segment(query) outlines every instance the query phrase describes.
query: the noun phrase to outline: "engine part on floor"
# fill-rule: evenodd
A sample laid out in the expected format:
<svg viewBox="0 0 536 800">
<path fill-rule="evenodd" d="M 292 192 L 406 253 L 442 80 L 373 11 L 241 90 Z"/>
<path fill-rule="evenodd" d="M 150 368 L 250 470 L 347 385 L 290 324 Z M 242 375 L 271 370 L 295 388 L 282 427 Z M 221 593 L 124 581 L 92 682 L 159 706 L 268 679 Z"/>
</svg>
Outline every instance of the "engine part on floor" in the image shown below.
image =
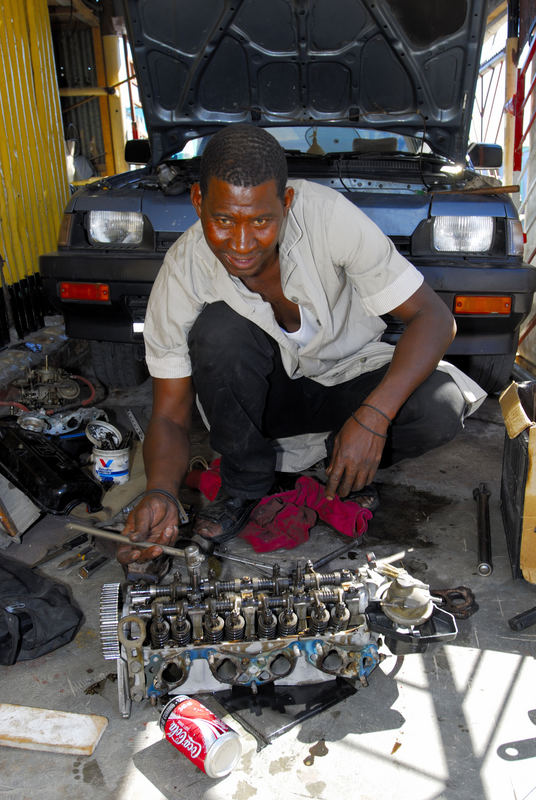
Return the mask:
<svg viewBox="0 0 536 800">
<path fill-rule="evenodd" d="M 490 525 L 489 502 L 490 492 L 485 483 L 481 483 L 479 487 L 473 490 L 473 497 L 477 503 L 477 522 L 478 544 L 478 559 L 477 570 L 480 575 L 486 577 L 491 575 L 493 571 L 491 548 L 491 534 Z"/>
<path fill-rule="evenodd" d="M 54 514 L 66 514 L 79 503 L 84 503 L 92 514 L 101 509 L 102 486 L 81 468 L 76 460 L 69 455 L 52 439 L 42 434 L 24 430 L 18 426 L 13 417 L 0 421 L 0 472 L 35 503 L 44 512 Z"/>
<path fill-rule="evenodd" d="M 59 409 L 63 406 L 75 404 L 84 406 L 89 405 L 95 397 L 95 388 L 89 380 L 79 375 L 72 375 L 60 368 L 50 367 L 46 356 L 44 366 L 27 370 L 25 377 L 14 381 L 12 385 L 19 390 L 19 402 L 29 410 L 42 408 L 51 409 Z M 80 402 L 81 388 L 80 383 L 84 384 L 90 388 L 90 396 L 84 400 Z"/>
<path fill-rule="evenodd" d="M 71 522 L 66 525 L 67 529 L 78 530 L 88 534 L 119 543 L 124 545 L 129 543 L 128 537 L 114 531 L 109 531 L 80 524 Z M 184 549 L 176 548 L 165 545 L 158 545 L 162 550 L 166 554 L 183 558 L 198 560 L 200 564 L 204 559 L 197 546 L 192 545 Z M 155 546 L 156 542 L 145 541 L 140 542 L 129 542 L 133 548 L 144 549 Z"/>
<path fill-rule="evenodd" d="M 81 408 L 62 411 L 52 414 L 48 414 L 44 408 L 31 412 L 23 412 L 17 416 L 17 423 L 21 428 L 38 433 L 44 433 L 48 435 L 59 435 L 76 431 L 85 423 L 87 424 L 90 420 L 105 419 L 107 418 L 106 412 L 102 409 L 94 408 Z"/>
<path fill-rule="evenodd" d="M 258 687 L 273 683 L 300 684 L 331 680 L 339 677 L 358 681 L 363 684 L 384 655 L 378 651 L 384 640 L 392 654 L 424 651 L 428 644 L 453 640 L 458 632 L 453 616 L 435 605 L 427 585 L 409 575 L 407 571 L 379 561 L 366 564 L 355 570 L 344 569 L 328 573 L 317 572 L 311 564 L 300 565 L 284 576 L 275 564 L 272 577 L 244 577 L 221 581 L 211 575 L 202 578 L 199 564 L 186 563 L 187 573 L 176 572 L 171 582 L 154 585 L 122 586 L 118 583 L 104 584 L 101 595 L 101 639 L 104 659 L 117 660 L 119 704 L 122 716 L 130 714 L 131 701 L 140 702 L 148 697 L 153 704 L 161 697 L 185 692 L 214 691 L 223 685 L 249 687 L 254 693 Z"/>
<path fill-rule="evenodd" d="M 534 624 L 536 624 L 536 606 L 535 606 L 515 616 L 508 620 L 508 624 L 511 629 L 515 631 L 521 631 Z"/>
<path fill-rule="evenodd" d="M 465 619 L 477 612 L 479 607 L 476 601 L 473 593 L 468 587 L 460 586 L 455 588 L 445 589 L 431 589 L 431 593 L 434 598 L 440 598 L 442 602 L 442 607 L 458 619 Z"/>
</svg>

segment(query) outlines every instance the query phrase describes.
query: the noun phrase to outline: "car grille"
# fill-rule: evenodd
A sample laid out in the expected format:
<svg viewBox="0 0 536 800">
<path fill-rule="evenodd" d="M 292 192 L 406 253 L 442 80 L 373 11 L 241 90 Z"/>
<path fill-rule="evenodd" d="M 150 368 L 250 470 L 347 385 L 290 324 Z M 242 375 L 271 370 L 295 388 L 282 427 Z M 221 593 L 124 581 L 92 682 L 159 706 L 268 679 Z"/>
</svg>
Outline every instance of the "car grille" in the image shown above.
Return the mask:
<svg viewBox="0 0 536 800">
<path fill-rule="evenodd" d="M 179 237 L 182 233 L 169 233 L 157 233 L 156 238 L 156 252 L 166 252 L 169 248 Z"/>
</svg>

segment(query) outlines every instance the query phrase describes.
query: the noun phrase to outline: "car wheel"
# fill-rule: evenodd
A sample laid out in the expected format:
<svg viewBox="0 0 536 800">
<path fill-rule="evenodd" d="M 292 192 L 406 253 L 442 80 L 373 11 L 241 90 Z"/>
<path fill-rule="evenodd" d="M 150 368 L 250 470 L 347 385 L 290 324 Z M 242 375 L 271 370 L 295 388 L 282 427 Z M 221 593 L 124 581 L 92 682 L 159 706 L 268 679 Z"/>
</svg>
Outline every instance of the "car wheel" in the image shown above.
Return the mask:
<svg viewBox="0 0 536 800">
<path fill-rule="evenodd" d="M 484 389 L 488 394 L 492 394 L 502 391 L 510 381 L 512 370 L 516 355 L 515 351 L 514 353 L 499 355 L 474 355 L 465 357 L 458 365 L 464 371 Z"/>
<path fill-rule="evenodd" d="M 108 388 L 120 388 L 140 385 L 149 376 L 145 361 L 143 345 L 134 343 L 91 341 L 90 346 L 93 368 L 97 379 Z"/>
</svg>

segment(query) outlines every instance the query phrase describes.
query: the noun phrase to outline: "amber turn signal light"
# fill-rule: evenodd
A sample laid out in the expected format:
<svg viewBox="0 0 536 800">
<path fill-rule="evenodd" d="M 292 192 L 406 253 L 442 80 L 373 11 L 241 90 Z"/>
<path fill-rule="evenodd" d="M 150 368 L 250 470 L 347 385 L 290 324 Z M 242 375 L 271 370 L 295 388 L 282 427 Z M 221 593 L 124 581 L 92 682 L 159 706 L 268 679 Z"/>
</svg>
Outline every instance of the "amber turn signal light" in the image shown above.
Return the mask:
<svg viewBox="0 0 536 800">
<path fill-rule="evenodd" d="M 455 314 L 481 314 L 510 315 L 512 302 L 510 296 L 475 296 L 455 296 L 453 310 Z"/>
<path fill-rule="evenodd" d="M 61 282 L 59 289 L 60 298 L 63 300 L 71 300 L 101 302 L 110 302 L 110 294 L 109 285 L 100 283 Z"/>
</svg>

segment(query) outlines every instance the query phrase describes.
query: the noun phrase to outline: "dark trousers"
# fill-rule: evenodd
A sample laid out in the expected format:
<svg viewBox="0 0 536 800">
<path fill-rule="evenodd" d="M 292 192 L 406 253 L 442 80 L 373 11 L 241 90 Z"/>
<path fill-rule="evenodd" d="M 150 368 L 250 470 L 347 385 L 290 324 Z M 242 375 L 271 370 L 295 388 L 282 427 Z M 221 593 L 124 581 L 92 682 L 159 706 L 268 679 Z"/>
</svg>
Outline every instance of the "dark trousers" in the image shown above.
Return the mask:
<svg viewBox="0 0 536 800">
<path fill-rule="evenodd" d="M 276 454 L 270 440 L 291 435 L 338 430 L 380 381 L 388 367 L 370 372 L 336 386 L 327 387 L 308 378 L 290 379 L 284 369 L 277 343 L 260 328 L 228 307 L 223 301 L 205 307 L 192 328 L 188 340 L 193 369 L 194 386 L 210 425 L 210 444 L 221 456 L 221 474 L 223 487 L 232 495 L 244 498 L 260 497 L 269 492 L 274 480 Z M 417 456 L 449 441 L 461 430 L 465 408 L 464 396 L 448 374 L 436 370 L 411 396 L 401 408 L 389 429 L 381 467 L 386 467 L 404 458 Z"/>
</svg>

